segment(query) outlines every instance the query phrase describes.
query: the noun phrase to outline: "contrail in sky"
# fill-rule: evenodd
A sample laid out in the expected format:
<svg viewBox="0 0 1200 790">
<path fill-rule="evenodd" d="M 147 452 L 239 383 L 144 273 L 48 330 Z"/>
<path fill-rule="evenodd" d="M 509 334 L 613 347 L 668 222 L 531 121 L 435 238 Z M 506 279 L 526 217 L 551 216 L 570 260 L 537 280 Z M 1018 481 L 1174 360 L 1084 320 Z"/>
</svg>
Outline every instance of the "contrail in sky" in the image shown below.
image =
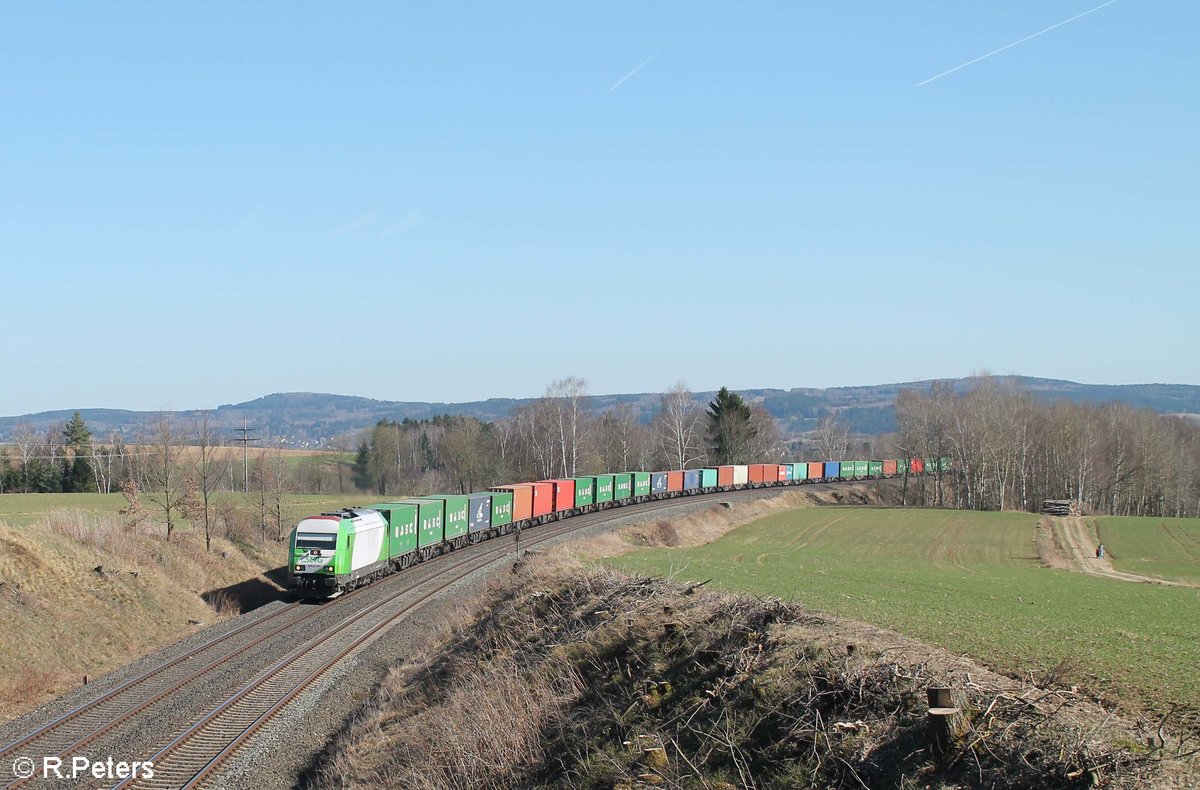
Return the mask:
<svg viewBox="0 0 1200 790">
<path fill-rule="evenodd" d="M 1119 1 L 1117 0 L 1109 0 L 1101 5 L 1079 14 L 1021 39 L 934 76 L 917 84 L 920 87 L 1011 48 L 1093 13 Z"/>
<path fill-rule="evenodd" d="M 622 77 L 610 87 L 608 92 L 612 92 L 648 64 L 659 54 L 657 52 L 649 57 L 629 72 Z"/>
</svg>

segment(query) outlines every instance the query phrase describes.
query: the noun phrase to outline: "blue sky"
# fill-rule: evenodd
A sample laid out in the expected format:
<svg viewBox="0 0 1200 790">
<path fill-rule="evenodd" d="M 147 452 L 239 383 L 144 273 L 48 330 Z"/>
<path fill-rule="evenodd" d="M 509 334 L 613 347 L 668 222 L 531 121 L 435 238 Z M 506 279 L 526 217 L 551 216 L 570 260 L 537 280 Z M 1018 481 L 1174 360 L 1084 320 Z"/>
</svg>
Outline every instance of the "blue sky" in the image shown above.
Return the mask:
<svg viewBox="0 0 1200 790">
<path fill-rule="evenodd" d="M 980 368 L 1101 383 L 1200 382 L 1196 300 L 1200 291 L 1197 2 L 1123 0 L 923 86 L 917 83 L 1091 8 L 1098 2 L 1022 1 L 557 4 L 51 3 L 0 1 L 0 287 L 10 332 L 0 360 L 0 415 L 70 407 L 201 408 L 296 389 L 405 400 L 459 400 L 539 394 L 553 378 L 584 376 L 593 392 L 661 390 L 684 378 L 695 388 L 829 386 L 964 375 Z"/>
</svg>

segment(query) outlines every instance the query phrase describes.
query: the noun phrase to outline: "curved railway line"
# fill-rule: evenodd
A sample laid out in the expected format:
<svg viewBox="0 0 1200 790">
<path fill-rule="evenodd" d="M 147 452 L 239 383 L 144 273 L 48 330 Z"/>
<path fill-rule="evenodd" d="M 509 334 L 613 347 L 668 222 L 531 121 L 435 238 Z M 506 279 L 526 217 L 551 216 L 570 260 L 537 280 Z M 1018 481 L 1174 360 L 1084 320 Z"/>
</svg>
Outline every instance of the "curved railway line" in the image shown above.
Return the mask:
<svg viewBox="0 0 1200 790">
<path fill-rule="evenodd" d="M 451 553 L 380 583 L 358 589 L 324 605 L 288 604 L 211 639 L 145 671 L 0 748 L 0 787 L 18 787 L 34 781 L 14 777 L 12 760 L 15 755 L 60 756 L 68 766 L 70 758 L 99 739 L 153 717 L 158 704 L 203 683 L 208 675 L 274 639 L 293 637 L 288 644 L 299 645 L 264 669 L 185 729 L 147 758 L 154 763 L 154 779 L 128 779 L 115 787 L 198 787 L 280 710 L 327 671 L 445 589 L 513 553 L 511 541 L 491 541 Z M 677 497 L 623 506 L 542 525 L 527 532 L 523 543 L 530 547 L 615 520 L 689 506 L 701 501 L 753 498 L 789 490 L 783 486 Z M 312 635 L 306 629 L 318 616 L 332 611 L 346 614 Z M 382 599 L 360 606 L 359 597 L 383 589 Z"/>
</svg>

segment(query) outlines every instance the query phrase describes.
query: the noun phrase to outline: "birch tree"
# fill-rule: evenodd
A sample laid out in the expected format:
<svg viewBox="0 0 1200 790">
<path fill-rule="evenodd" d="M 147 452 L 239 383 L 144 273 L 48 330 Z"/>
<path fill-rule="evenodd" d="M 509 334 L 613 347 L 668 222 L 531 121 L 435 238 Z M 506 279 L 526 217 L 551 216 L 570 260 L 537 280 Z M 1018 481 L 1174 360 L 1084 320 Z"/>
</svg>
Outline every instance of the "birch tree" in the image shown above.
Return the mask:
<svg viewBox="0 0 1200 790">
<path fill-rule="evenodd" d="M 183 449 L 177 429 L 170 415 L 161 414 L 153 427 L 151 441 L 146 449 L 145 475 L 149 485 L 142 493 L 143 497 L 155 506 L 156 512 L 163 517 L 166 529 L 166 540 L 170 541 L 180 516 L 186 489 L 186 477 L 181 468 Z"/>
<path fill-rule="evenodd" d="M 654 421 L 654 430 L 659 451 L 668 466 L 674 469 L 685 469 L 698 464 L 705 459 L 703 435 L 703 412 L 684 381 L 680 381 L 662 396 L 660 410 Z"/>
</svg>

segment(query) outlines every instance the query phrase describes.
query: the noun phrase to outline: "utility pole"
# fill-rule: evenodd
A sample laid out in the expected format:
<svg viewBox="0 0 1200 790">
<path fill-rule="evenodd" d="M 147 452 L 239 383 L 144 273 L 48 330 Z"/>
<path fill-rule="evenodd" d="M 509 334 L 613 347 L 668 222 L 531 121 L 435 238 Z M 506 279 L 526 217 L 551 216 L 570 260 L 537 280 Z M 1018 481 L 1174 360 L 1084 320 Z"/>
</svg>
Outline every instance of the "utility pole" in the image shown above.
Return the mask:
<svg viewBox="0 0 1200 790">
<path fill-rule="evenodd" d="M 248 435 L 258 429 L 248 429 L 248 420 L 244 417 L 244 425 L 242 429 L 233 429 L 240 433 L 241 437 L 235 437 L 234 442 L 242 444 L 243 448 L 244 484 L 243 492 L 248 493 L 248 444 L 252 442 L 257 442 L 262 440 L 257 437 L 252 437 Z"/>
</svg>

